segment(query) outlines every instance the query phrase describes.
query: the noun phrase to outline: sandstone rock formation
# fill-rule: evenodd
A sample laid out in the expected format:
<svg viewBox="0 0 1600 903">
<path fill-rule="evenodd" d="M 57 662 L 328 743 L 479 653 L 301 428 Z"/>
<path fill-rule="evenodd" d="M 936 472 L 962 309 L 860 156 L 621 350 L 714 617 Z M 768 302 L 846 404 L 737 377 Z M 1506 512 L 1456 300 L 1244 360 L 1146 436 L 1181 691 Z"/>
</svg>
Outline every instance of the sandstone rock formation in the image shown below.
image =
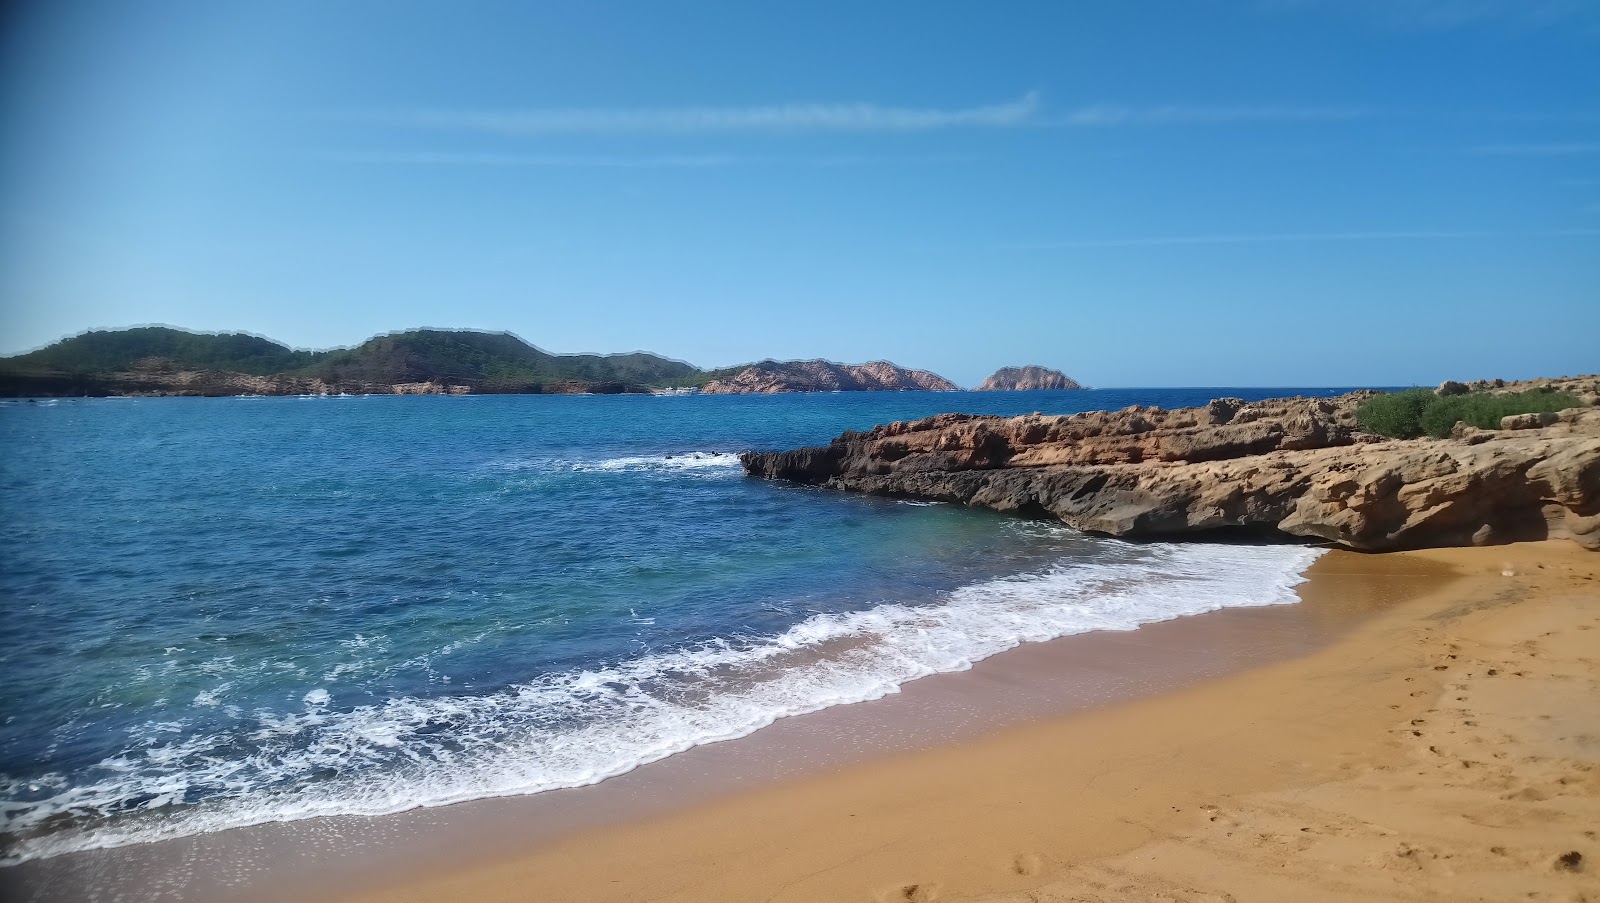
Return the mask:
<svg viewBox="0 0 1600 903">
<path fill-rule="evenodd" d="M 1253 403 L 1219 398 L 1206 407 L 1170 411 L 1145 407 L 1061 416 L 998 417 L 948 414 L 842 435 L 828 446 L 743 455 L 749 474 L 860 492 L 976 505 L 1029 516 L 1051 517 L 1084 531 L 1131 537 L 1241 531 L 1324 540 L 1360 551 L 1491 543 L 1560 536 L 1600 550 L 1600 409 L 1578 408 L 1562 412 L 1552 424 L 1496 432 L 1459 427 L 1453 439 L 1389 440 L 1359 432 L 1353 413 L 1368 391 L 1328 399 L 1288 398 Z M 1564 389 L 1600 388 L 1600 378 L 1587 377 Z"/>
<path fill-rule="evenodd" d="M 977 387 L 975 391 L 1069 390 L 1083 389 L 1082 385 L 1059 371 L 1038 366 L 1030 365 L 1022 367 L 1005 367 L 998 370 L 986 379 Z"/>
<path fill-rule="evenodd" d="M 707 394 L 770 394 L 792 392 L 871 391 L 905 391 L 909 390 L 960 391 L 958 386 L 928 371 L 905 369 L 885 361 L 878 361 L 857 365 L 839 364 L 819 359 L 788 362 L 767 361 L 746 367 L 730 376 L 708 382 L 701 391 Z"/>
</svg>

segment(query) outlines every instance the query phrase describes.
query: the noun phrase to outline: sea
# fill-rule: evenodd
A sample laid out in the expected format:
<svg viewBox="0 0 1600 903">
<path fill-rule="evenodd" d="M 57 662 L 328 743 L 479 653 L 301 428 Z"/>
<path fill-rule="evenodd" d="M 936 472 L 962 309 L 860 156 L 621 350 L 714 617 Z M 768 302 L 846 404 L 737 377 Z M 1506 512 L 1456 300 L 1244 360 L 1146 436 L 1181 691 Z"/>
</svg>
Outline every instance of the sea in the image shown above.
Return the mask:
<svg viewBox="0 0 1600 903">
<path fill-rule="evenodd" d="M 959 670 L 1015 646 L 1088 631 L 1115 630 L 1231 607 L 1287 604 L 1318 550 L 1300 545 L 1130 543 L 958 506 L 859 496 L 745 477 L 738 452 L 824 443 L 844 430 L 949 411 L 1005 415 L 1202 404 L 1214 397 L 1336 396 L 1346 388 L 1197 388 L 978 393 L 849 393 L 761 396 L 414 396 L 6 400 L 0 415 L 0 865 L 277 821 L 402 810 L 591 784 L 698 745 L 742 737 L 789 716 L 881 697 L 923 676 Z"/>
</svg>

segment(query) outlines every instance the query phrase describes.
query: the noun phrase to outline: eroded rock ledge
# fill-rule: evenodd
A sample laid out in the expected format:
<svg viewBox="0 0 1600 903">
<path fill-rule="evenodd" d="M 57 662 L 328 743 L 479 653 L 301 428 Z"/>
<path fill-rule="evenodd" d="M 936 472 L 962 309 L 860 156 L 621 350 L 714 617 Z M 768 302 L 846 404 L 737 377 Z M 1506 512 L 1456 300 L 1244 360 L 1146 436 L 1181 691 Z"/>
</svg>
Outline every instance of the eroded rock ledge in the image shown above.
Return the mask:
<svg viewBox="0 0 1600 903">
<path fill-rule="evenodd" d="M 1331 541 L 1347 548 L 1371 551 L 1565 537 L 1600 551 L 1600 409 L 1589 407 L 1503 424 L 1525 428 L 1488 431 L 1459 427 L 1452 439 L 1389 440 L 1359 432 L 1353 415 L 1366 391 L 1329 399 L 1215 400 L 1205 407 L 1174 410 L 1141 407 L 1071 415 L 1002 417 L 948 414 L 844 434 L 826 446 L 744 454 L 743 465 L 754 476 L 819 485 L 842 490 L 980 506 L 1023 515 L 1054 518 L 1081 530 L 1126 537 L 1159 537 L 1232 530 Z M 1561 388 L 1588 400 L 1600 391 L 1600 376 L 1561 381 Z"/>
</svg>

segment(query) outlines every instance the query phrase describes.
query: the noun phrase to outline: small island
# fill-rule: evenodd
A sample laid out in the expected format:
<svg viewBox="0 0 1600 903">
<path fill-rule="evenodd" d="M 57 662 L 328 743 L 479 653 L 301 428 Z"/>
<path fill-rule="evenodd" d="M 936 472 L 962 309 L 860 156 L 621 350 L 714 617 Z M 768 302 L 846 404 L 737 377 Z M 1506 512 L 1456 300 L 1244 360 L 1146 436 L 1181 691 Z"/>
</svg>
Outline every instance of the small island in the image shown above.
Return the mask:
<svg viewBox="0 0 1600 903">
<path fill-rule="evenodd" d="M 974 391 L 1026 391 L 1049 390 L 1079 390 L 1085 388 L 1081 384 L 1057 370 L 1034 365 L 1019 367 L 1003 367 L 984 380 Z"/>
</svg>

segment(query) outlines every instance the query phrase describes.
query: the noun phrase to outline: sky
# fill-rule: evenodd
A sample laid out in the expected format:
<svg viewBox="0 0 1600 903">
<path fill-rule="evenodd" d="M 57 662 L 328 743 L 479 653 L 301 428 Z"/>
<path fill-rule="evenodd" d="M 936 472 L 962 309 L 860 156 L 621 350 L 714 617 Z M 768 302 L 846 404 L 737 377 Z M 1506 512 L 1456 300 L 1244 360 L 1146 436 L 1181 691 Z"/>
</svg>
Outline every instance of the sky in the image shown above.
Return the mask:
<svg viewBox="0 0 1600 903">
<path fill-rule="evenodd" d="M 972 385 L 1001 365 L 1045 364 L 1095 386 L 1403 385 L 1600 371 L 1600 0 L 1088 0 L 1029 3 L 536 2 L 55 0 L 7 4 L 0 42 L 0 355 L 26 351 L 87 329 L 153 324 L 260 334 L 303 349 L 354 345 L 375 334 L 421 326 L 508 330 L 552 352 L 652 351 L 709 368 L 762 359 L 890 360 Z"/>
</svg>

